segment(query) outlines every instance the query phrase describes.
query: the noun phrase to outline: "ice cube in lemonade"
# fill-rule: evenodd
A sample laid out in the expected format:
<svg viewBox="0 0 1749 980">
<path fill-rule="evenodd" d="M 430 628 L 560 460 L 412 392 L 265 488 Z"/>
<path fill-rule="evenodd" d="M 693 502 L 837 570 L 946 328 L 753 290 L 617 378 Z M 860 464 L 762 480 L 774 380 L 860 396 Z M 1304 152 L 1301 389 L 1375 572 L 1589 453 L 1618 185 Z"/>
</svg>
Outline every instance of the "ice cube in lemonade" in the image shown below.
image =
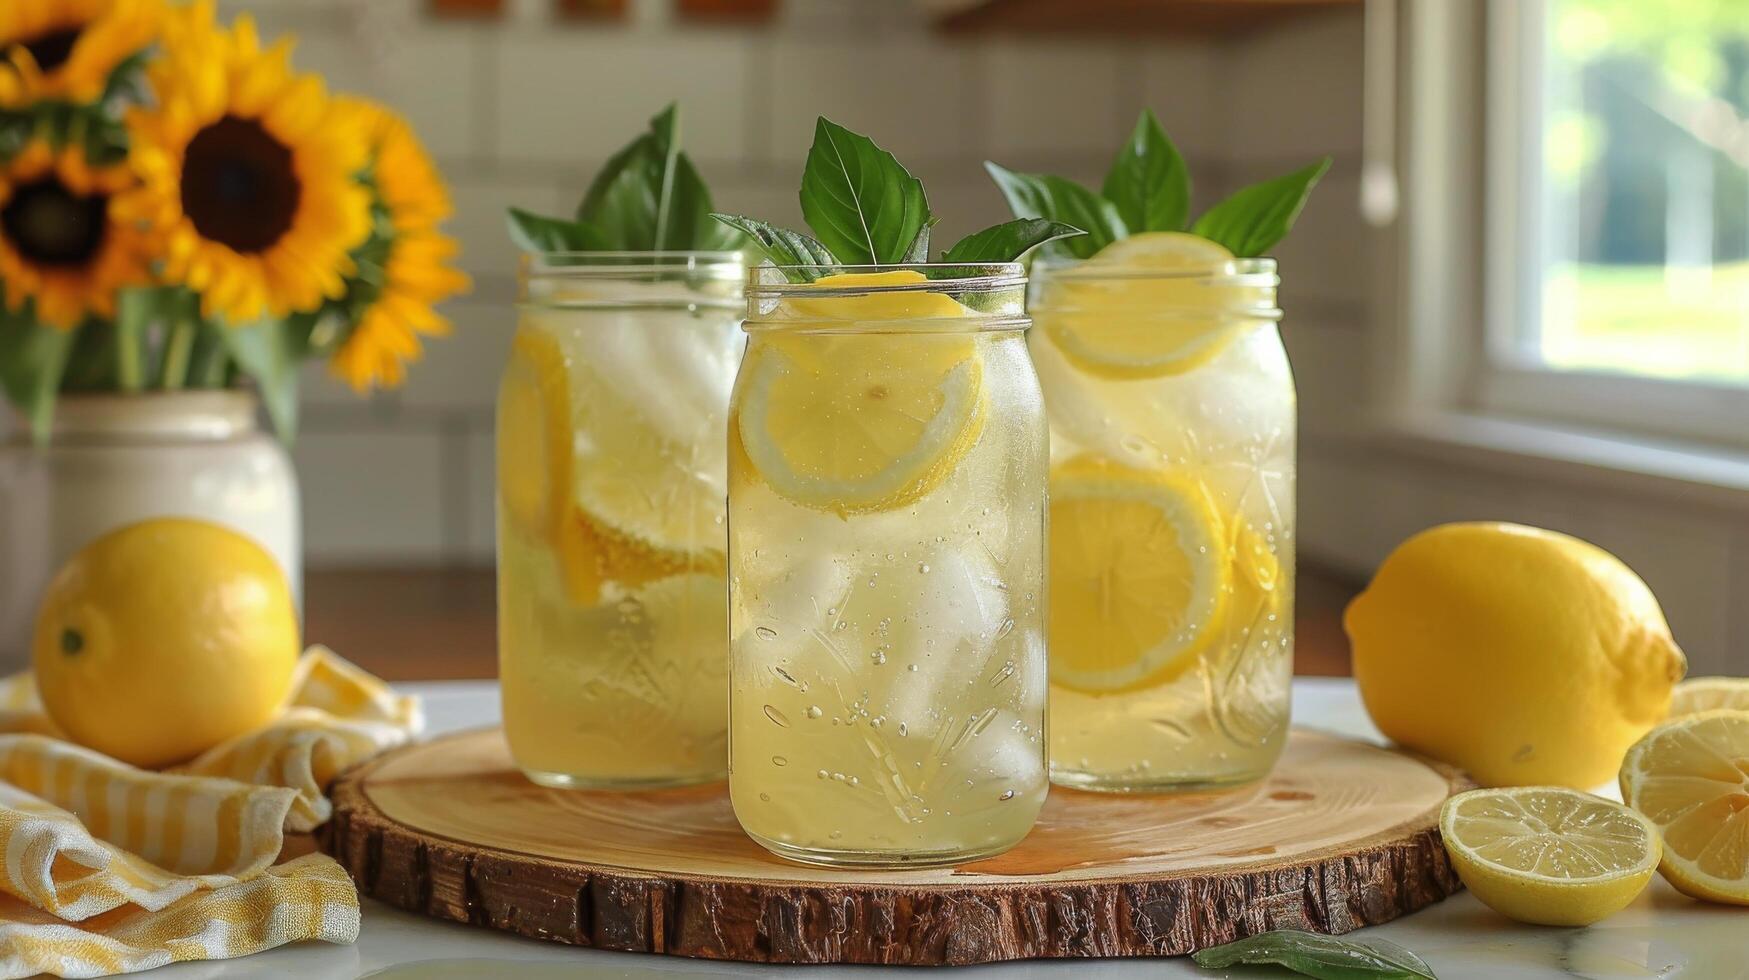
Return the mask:
<svg viewBox="0 0 1749 980">
<path fill-rule="evenodd" d="M 1046 433 L 1036 380 L 1023 341 L 1018 267 L 1001 267 L 970 285 L 948 278 L 919 293 L 916 271 L 821 279 L 818 288 L 865 291 L 818 301 L 802 285 L 754 285 L 749 347 L 736 388 L 730 426 L 731 790 L 737 818 L 757 841 L 782 856 L 815 863 L 893 866 L 956 862 L 1005 850 L 1029 832 L 1047 790 L 1043 570 Z M 979 313 L 951 297 L 981 290 Z"/>
<path fill-rule="evenodd" d="M 726 467 L 723 435 L 730 389 L 743 344 L 739 328 L 741 266 L 732 256 L 704 255 L 578 258 L 526 272 L 521 318 L 500 392 L 498 422 L 498 517 L 500 664 L 505 731 L 516 763 L 537 783 L 567 787 L 639 787 L 682 784 L 720 778 L 726 770 Z"/>
<path fill-rule="evenodd" d="M 1248 781 L 1268 773 L 1285 741 L 1292 657 L 1295 405 L 1293 383 L 1276 327 L 1274 262 L 1234 259 L 1217 245 L 1182 234 L 1148 234 L 1125 240 L 1080 264 L 1039 263 L 1031 343 L 1051 422 L 1051 760 L 1053 780 L 1080 788 L 1122 791 L 1183 789 Z"/>
</svg>

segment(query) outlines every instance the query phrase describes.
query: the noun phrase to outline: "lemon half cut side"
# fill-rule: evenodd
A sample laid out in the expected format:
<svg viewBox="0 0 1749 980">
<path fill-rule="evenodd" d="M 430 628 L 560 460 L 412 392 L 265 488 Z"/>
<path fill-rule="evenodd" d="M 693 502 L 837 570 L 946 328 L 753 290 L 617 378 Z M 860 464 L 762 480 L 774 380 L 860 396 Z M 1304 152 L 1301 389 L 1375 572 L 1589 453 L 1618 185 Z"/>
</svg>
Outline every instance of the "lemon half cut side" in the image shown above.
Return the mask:
<svg viewBox="0 0 1749 980">
<path fill-rule="evenodd" d="M 1660 871 L 1674 888 L 1697 899 L 1749 906 L 1749 710 L 1718 709 L 1673 719 L 1651 731 L 1627 751 L 1619 778 L 1624 800 L 1656 824 L 1665 846 Z"/>
<path fill-rule="evenodd" d="M 1454 796 L 1441 807 L 1440 828 L 1446 849 L 1462 881 L 1484 904 L 1516 921 L 1555 926 L 1580 926 L 1594 923 L 1626 907 L 1643 891 L 1657 867 L 1661 852 L 1657 828 L 1643 815 L 1616 802 L 1562 787 L 1479 789 Z"/>
</svg>

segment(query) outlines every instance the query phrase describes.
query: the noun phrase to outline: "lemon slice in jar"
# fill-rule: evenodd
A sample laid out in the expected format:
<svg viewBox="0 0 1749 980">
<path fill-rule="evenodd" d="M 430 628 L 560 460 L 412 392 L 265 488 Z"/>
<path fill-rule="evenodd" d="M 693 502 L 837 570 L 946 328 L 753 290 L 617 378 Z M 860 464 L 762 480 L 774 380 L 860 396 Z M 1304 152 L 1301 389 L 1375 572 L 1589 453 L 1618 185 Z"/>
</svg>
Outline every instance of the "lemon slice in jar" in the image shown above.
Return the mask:
<svg viewBox="0 0 1749 980">
<path fill-rule="evenodd" d="M 723 573 L 722 526 L 709 517 L 709 501 L 686 507 L 691 498 L 702 496 L 663 469 L 671 464 L 659 445 L 620 410 L 618 427 L 605 437 L 615 407 L 587 369 L 568 360 L 557 338 L 543 329 L 524 327 L 515 334 L 505 383 L 500 393 L 497 450 L 500 501 L 511 528 L 552 550 L 567 595 L 575 604 L 593 605 L 600 601 L 602 585 L 611 581 L 630 587 L 686 572 Z M 577 459 L 580 443 L 611 451 L 612 465 Z M 667 505 L 662 520 L 639 518 Z"/>
<path fill-rule="evenodd" d="M 1198 654 L 1218 635 L 1229 601 L 1231 571 L 1221 521 L 1201 483 L 1169 473 L 1128 469 L 1099 459 L 1083 458 L 1067 462 L 1051 475 L 1050 542 L 1050 673 L 1052 681 L 1086 693 L 1108 693 L 1170 682 L 1196 663 Z M 1260 566 L 1252 577 L 1273 584 L 1271 571 Z"/>
<path fill-rule="evenodd" d="M 1145 378 L 1182 374 L 1208 363 L 1223 352 L 1247 324 L 1222 313 L 1248 297 L 1245 288 L 1213 284 L 1197 273 L 1231 274 L 1235 257 L 1220 244 L 1182 232 L 1148 232 L 1120 239 L 1053 283 L 1039 305 L 1038 322 L 1046 335 L 1077 366 L 1100 377 Z"/>
<path fill-rule="evenodd" d="M 754 472 L 781 496 L 806 507 L 845 515 L 890 510 L 915 501 L 939 485 L 977 442 L 989 413 L 983 366 L 976 338 L 961 332 L 906 331 L 902 336 L 869 332 L 866 324 L 964 317 L 971 311 L 944 294 L 918 291 L 788 299 L 770 317 L 786 323 L 754 341 L 742 369 L 741 394 L 734 420 L 731 453 L 742 453 Z M 825 288 L 923 284 L 923 274 L 907 271 L 822 277 L 815 285 Z M 816 332 L 851 321 L 863 325 L 854 333 Z"/>
</svg>

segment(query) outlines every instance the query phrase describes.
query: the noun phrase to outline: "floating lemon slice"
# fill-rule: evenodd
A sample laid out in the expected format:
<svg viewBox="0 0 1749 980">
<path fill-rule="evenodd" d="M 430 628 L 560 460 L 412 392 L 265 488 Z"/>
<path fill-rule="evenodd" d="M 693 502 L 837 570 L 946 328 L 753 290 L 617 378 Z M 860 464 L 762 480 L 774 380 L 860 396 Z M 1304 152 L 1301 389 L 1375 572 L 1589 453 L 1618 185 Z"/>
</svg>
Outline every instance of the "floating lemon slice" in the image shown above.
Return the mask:
<svg viewBox="0 0 1749 980">
<path fill-rule="evenodd" d="M 1168 682 L 1195 663 L 1197 653 L 1217 635 L 1229 600 L 1229 568 L 1220 519 L 1201 484 L 1169 474 L 1143 472 L 1084 457 L 1064 464 L 1051 475 L 1050 544 L 1050 670 L 1052 681 L 1084 692 L 1103 693 Z M 1254 571 L 1258 581 L 1275 575 L 1260 567 Z"/>
<path fill-rule="evenodd" d="M 1645 816 L 1619 804 L 1592 795 L 1560 787 L 1479 789 L 1452 797 L 1441 809 L 1440 828 L 1447 852 L 1464 884 L 1486 905 L 1516 921 L 1557 926 L 1581 926 L 1597 922 L 1629 905 L 1643 890 L 1660 862 L 1658 830 Z"/>
<path fill-rule="evenodd" d="M 1749 678 L 1715 677 L 1690 678 L 1678 683 L 1672 692 L 1668 716 L 1673 718 L 1721 708 L 1749 710 Z"/>
<path fill-rule="evenodd" d="M 598 603 L 603 584 L 610 581 L 632 587 L 684 572 L 722 573 L 724 551 L 701 544 L 707 533 L 721 534 L 721 527 L 669 499 L 670 535 L 695 547 L 668 548 L 627 531 L 600 515 L 638 513 L 674 494 L 663 487 L 660 473 L 637 472 L 637 447 L 625 447 L 614 456 L 625 467 L 614 471 L 617 480 L 579 470 L 603 471 L 606 467 L 580 467 L 576 458 L 578 416 L 599 417 L 600 409 L 577 395 L 597 396 L 596 391 L 573 393 L 574 372 L 556 339 L 542 330 L 524 328 L 514 336 L 510 362 L 500 396 L 497 446 L 500 495 L 510 525 L 534 540 L 546 543 L 557 557 L 567 595 L 578 605 Z M 616 508 L 612 502 L 629 496 L 631 500 Z"/>
<path fill-rule="evenodd" d="M 797 328 L 774 328 L 752 342 L 743 366 L 731 454 L 743 453 L 755 472 L 780 495 L 809 508 L 844 514 L 889 510 L 913 502 L 937 486 L 976 443 L 988 412 L 983 367 L 975 337 L 956 332 L 856 333 L 804 332 L 812 322 L 823 325 L 963 317 L 969 311 L 950 298 L 937 293 L 904 292 L 786 300 L 771 319 L 796 322 Z M 824 288 L 923 283 L 922 274 L 907 271 L 825 277 L 816 282 Z"/>
<path fill-rule="evenodd" d="M 1100 376 L 1119 378 L 1157 377 L 1186 373 L 1216 358 L 1252 322 L 1236 319 L 1227 311 L 1258 290 L 1214 283 L 1191 272 L 1231 272 L 1234 256 L 1221 245 L 1192 234 L 1150 231 L 1114 242 L 1054 285 L 1041 302 L 1036 318 L 1046 334 L 1075 365 Z"/>
<path fill-rule="evenodd" d="M 1695 898 L 1749 906 L 1749 710 L 1718 709 L 1674 719 L 1648 733 L 1627 752 L 1619 779 L 1624 800 L 1655 823 L 1665 845 L 1660 871 L 1673 887 Z"/>
</svg>

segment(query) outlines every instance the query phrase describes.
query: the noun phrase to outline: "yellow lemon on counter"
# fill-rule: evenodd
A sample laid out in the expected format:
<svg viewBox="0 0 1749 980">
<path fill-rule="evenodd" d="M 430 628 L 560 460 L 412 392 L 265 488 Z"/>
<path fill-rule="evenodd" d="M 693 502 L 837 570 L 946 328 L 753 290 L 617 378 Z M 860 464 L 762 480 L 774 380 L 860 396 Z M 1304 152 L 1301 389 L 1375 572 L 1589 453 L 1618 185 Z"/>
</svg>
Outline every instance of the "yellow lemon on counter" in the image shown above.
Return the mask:
<svg viewBox="0 0 1749 980">
<path fill-rule="evenodd" d="M 1749 711 L 1721 708 L 1678 717 L 1656 728 L 1629 749 L 1618 777 L 1623 799 L 1657 826 L 1664 844 L 1660 872 L 1675 889 L 1702 900 L 1749 906 Z"/>
<path fill-rule="evenodd" d="M 1483 785 L 1595 787 L 1614 776 L 1628 747 L 1665 717 L 1673 688 L 1687 667 L 1650 588 L 1620 560 L 1585 541 L 1545 530 L 1503 523 L 1461 523 L 1438 526 L 1408 539 L 1384 561 L 1373 580 L 1345 611 L 1344 624 L 1352 645 L 1354 673 L 1366 707 L 1381 731 L 1403 745 L 1462 767 Z"/>
<path fill-rule="evenodd" d="M 68 562 L 49 585 L 38 612 L 32 646 L 38 691 L 51 718 L 75 741 L 130 764 L 153 768 L 184 761 L 227 739 L 268 722 L 287 697 L 299 649 L 299 625 L 283 572 L 264 548 L 237 532 L 203 521 L 163 517 L 120 528 L 89 543 Z"/>
<path fill-rule="evenodd" d="M 1657 830 L 1645 816 L 1615 802 L 1561 787 L 1532 787 L 1505 789 L 1482 789 L 1455 795 L 1443 805 L 1440 818 L 1442 840 L 1463 883 L 1483 903 L 1516 921 L 1555 926 L 1581 926 L 1595 923 L 1625 908 L 1644 890 L 1659 863 L 1661 848 Z"/>
</svg>

